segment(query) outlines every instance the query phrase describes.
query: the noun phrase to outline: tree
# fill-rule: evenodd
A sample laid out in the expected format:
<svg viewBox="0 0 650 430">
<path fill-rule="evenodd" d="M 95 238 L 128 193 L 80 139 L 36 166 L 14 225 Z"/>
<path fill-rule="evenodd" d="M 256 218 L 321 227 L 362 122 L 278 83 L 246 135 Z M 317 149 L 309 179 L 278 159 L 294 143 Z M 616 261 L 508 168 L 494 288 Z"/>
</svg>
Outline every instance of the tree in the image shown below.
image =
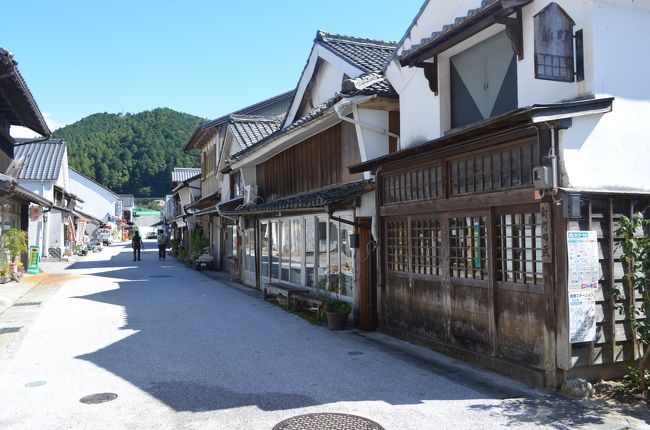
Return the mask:
<svg viewBox="0 0 650 430">
<path fill-rule="evenodd" d="M 612 293 L 615 299 L 621 303 L 617 307 L 620 314 L 624 314 L 632 329 L 632 339 L 634 350 L 634 356 L 637 361 L 636 378 L 640 390 L 647 396 L 647 390 L 646 379 L 650 379 L 650 375 L 646 369 L 647 362 L 650 357 L 650 318 L 645 317 L 650 314 L 650 238 L 647 233 L 650 226 L 650 221 L 638 213 L 631 218 L 623 216 L 615 233 L 623 239 L 620 246 L 623 252 L 622 260 L 624 264 L 625 274 L 623 283 L 626 290 L 624 295 L 619 289 L 614 289 Z"/>
</svg>

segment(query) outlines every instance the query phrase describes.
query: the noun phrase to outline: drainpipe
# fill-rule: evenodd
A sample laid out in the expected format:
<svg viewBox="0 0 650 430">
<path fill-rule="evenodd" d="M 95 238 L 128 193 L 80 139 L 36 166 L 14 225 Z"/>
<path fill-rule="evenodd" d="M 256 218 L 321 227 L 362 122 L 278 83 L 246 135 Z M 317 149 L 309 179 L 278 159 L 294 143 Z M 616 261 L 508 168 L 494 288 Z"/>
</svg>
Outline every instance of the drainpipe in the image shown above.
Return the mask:
<svg viewBox="0 0 650 430">
<path fill-rule="evenodd" d="M 399 142 L 400 136 L 386 129 L 362 122 L 362 121 L 348 117 L 342 112 L 343 108 L 350 107 L 356 107 L 357 105 L 373 99 L 377 96 L 365 96 L 357 99 L 353 101 L 352 99 L 343 99 L 336 103 L 333 107 L 339 119 L 356 125 L 362 128 L 368 129 L 390 137 L 397 138 L 399 147 Z"/>
</svg>

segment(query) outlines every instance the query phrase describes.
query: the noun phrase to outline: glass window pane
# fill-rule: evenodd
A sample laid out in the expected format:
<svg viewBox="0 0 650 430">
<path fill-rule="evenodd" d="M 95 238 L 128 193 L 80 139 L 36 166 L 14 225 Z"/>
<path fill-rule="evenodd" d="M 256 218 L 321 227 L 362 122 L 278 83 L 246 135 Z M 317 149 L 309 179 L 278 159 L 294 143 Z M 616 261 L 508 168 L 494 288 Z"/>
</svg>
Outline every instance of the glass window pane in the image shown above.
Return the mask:
<svg viewBox="0 0 650 430">
<path fill-rule="evenodd" d="M 355 281 L 355 274 L 353 250 L 350 247 L 350 236 L 352 233 L 352 226 L 344 223 L 340 223 L 340 253 L 341 259 L 340 294 L 349 297 L 353 296 L 353 292 Z M 348 220 L 352 222 L 354 217 L 350 214 L 340 215 L 340 218 Z"/>
<path fill-rule="evenodd" d="M 302 244 L 302 218 L 291 220 L 291 259 L 290 282 L 296 284 L 302 284 L 301 274 L 302 276 L 302 257 L 303 253 Z"/>
<path fill-rule="evenodd" d="M 279 279 L 279 225 L 278 221 L 271 221 L 271 259 L 270 263 L 271 267 L 271 279 L 275 280 Z"/>
<path fill-rule="evenodd" d="M 338 274 L 340 270 L 339 239 L 339 223 L 336 221 L 330 221 L 329 226 L 329 274 L 332 275 Z M 332 277 L 329 284 L 330 291 L 335 292 L 338 290 L 338 286 L 337 277 Z"/>
<path fill-rule="evenodd" d="M 328 268 L 328 245 L 327 241 L 328 231 L 328 218 L 325 216 L 320 216 L 317 218 L 318 224 L 317 230 L 316 232 L 318 243 L 317 257 L 315 263 L 317 268 L 316 273 L 317 278 L 316 282 L 323 280 L 326 276 Z"/>
<path fill-rule="evenodd" d="M 305 255 L 306 262 L 305 271 L 306 269 L 305 285 L 312 288 L 315 284 L 314 276 L 315 272 L 317 255 L 316 252 L 316 245 L 317 241 L 315 228 L 316 222 L 316 218 L 312 216 L 308 216 L 306 219 L 305 228 L 306 256 Z"/>
<path fill-rule="evenodd" d="M 260 225 L 261 251 L 260 259 L 261 269 L 261 276 L 269 276 L 269 256 L 270 248 L 269 248 L 271 232 L 270 231 L 270 224 L 267 222 L 262 222 Z"/>
<path fill-rule="evenodd" d="M 280 279 L 289 282 L 290 251 L 290 223 L 287 219 L 281 222 L 281 238 L 280 236 L 281 246 L 280 254 L 281 262 L 281 275 Z"/>
</svg>

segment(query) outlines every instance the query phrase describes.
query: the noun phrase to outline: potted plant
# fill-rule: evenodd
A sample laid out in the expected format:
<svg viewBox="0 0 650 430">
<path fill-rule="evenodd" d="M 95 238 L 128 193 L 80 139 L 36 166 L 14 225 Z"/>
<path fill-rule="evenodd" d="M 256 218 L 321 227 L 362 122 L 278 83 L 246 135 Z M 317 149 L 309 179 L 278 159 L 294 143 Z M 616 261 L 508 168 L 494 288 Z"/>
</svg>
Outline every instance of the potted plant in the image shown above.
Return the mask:
<svg viewBox="0 0 650 430">
<path fill-rule="evenodd" d="M 11 273 L 16 273 L 16 258 L 22 254 L 27 252 L 27 234 L 25 231 L 14 228 L 11 228 L 4 236 L 4 243 L 5 247 L 9 252 L 11 260 L 9 267 Z"/>
<path fill-rule="evenodd" d="M 341 300 L 339 295 L 340 291 L 340 283 L 343 279 L 342 273 L 335 273 L 333 274 L 326 274 L 316 285 L 316 293 L 323 303 L 321 309 L 321 317 L 326 317 L 328 328 L 332 330 L 341 330 L 345 328 L 349 314 L 352 309 L 351 303 Z"/>
</svg>

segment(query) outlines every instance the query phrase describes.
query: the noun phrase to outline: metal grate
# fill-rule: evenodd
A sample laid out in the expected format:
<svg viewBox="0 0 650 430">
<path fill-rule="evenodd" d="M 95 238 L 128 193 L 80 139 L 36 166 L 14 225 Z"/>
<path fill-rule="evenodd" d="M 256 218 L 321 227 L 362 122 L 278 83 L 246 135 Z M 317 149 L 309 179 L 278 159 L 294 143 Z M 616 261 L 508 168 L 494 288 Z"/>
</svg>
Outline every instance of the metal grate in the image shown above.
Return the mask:
<svg viewBox="0 0 650 430">
<path fill-rule="evenodd" d="M 97 404 L 111 401 L 117 399 L 118 395 L 114 393 L 98 393 L 83 397 L 79 400 L 81 403 L 88 404 Z"/>
<path fill-rule="evenodd" d="M 272 430 L 385 430 L 382 426 L 375 422 L 365 418 L 353 415 L 334 413 L 315 413 L 292 417 L 277 424 Z"/>
<path fill-rule="evenodd" d="M 0 334 L 4 334 L 13 333 L 19 332 L 22 328 L 22 326 L 17 326 L 19 327 L 0 327 Z"/>
</svg>

